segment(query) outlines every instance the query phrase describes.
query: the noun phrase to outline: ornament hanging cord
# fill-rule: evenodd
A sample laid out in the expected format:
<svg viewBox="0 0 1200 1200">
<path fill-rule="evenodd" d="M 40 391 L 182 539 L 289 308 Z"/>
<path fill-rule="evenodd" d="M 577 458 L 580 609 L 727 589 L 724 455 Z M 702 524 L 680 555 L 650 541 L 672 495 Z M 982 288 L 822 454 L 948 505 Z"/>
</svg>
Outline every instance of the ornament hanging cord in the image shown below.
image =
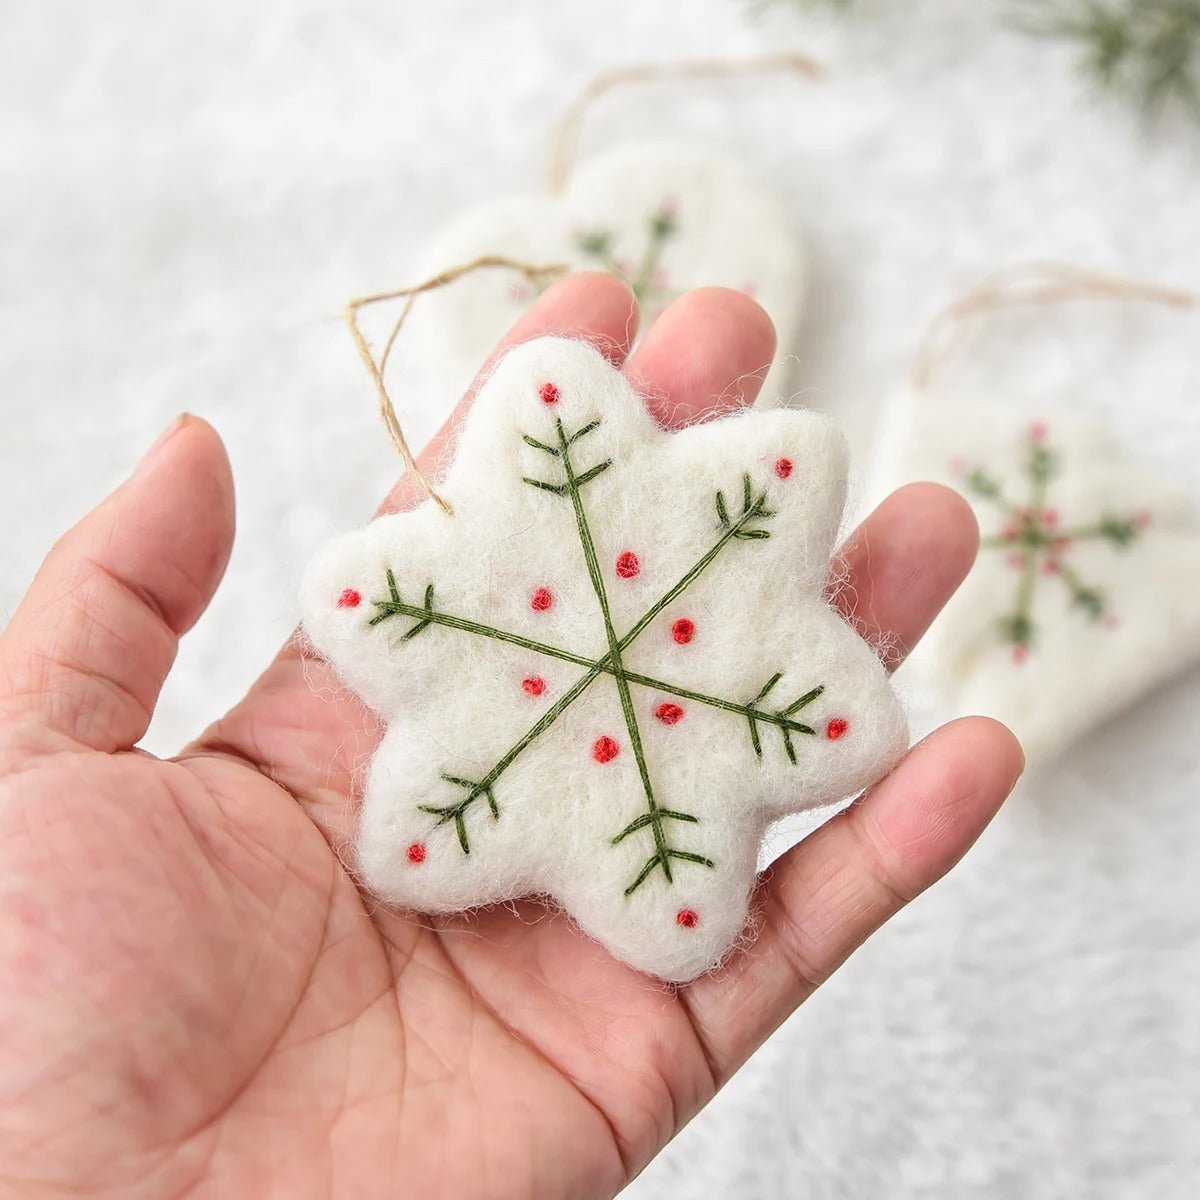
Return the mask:
<svg viewBox="0 0 1200 1200">
<path fill-rule="evenodd" d="M 943 309 L 930 324 L 915 354 L 910 381 L 915 388 L 927 390 L 935 376 L 967 337 L 971 323 L 978 317 L 993 312 L 1025 306 L 1048 305 L 1083 299 L 1102 299 L 1153 303 L 1181 310 L 1200 310 L 1200 294 L 1179 289 L 1112 276 L 1063 263 L 1033 262 L 1004 269 L 989 277 Z"/>
<path fill-rule="evenodd" d="M 563 115 L 552 138 L 548 177 L 549 190 L 556 195 L 565 187 L 577 156 L 580 131 L 584 117 L 597 99 L 618 86 L 632 83 L 677 80 L 733 78 L 743 76 L 760 76 L 778 72 L 795 72 L 814 80 L 823 76 L 825 70 L 817 61 L 802 53 L 778 53 L 742 60 L 685 60 L 671 63 L 639 64 L 614 69 L 597 76 L 584 89 Z"/>
<path fill-rule="evenodd" d="M 345 319 L 360 356 L 372 379 L 378 396 L 380 416 L 390 440 L 397 451 L 406 469 L 417 481 L 422 491 L 448 515 L 454 515 L 451 506 L 435 489 L 419 467 L 406 439 L 385 383 L 385 371 L 392 348 L 418 296 L 442 288 L 467 275 L 480 270 L 499 268 L 518 272 L 535 285 L 566 274 L 570 268 L 565 264 L 535 265 L 497 255 L 486 255 L 454 267 L 413 286 L 352 299 L 346 306 Z M 380 356 L 376 359 L 358 321 L 358 313 L 365 307 L 405 298 L 405 303 L 390 332 Z"/>
</svg>

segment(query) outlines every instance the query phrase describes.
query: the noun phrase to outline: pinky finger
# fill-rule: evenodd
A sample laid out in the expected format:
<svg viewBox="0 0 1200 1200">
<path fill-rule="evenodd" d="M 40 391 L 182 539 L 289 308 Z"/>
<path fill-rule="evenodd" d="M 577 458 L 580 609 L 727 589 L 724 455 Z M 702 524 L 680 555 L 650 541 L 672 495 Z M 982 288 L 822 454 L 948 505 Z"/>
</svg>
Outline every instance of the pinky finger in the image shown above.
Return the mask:
<svg viewBox="0 0 1200 1200">
<path fill-rule="evenodd" d="M 987 718 L 973 717 L 951 722 L 920 742 L 888 777 L 779 859 L 764 883 L 762 928 L 751 950 L 718 973 L 697 981 L 684 994 L 693 1023 L 719 1081 L 724 1081 L 782 1021 L 842 964 L 867 938 L 910 901 L 945 875 L 974 843 L 1010 793 L 1025 766 L 1021 749 L 1007 728 Z"/>
</svg>

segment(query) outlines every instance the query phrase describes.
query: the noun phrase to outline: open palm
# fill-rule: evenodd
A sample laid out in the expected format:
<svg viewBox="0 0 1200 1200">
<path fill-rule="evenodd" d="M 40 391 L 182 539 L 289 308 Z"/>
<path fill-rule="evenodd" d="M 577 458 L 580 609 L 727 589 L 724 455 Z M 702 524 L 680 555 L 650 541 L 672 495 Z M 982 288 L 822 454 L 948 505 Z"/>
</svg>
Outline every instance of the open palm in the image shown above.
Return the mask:
<svg viewBox="0 0 1200 1200">
<path fill-rule="evenodd" d="M 616 1193 L 714 1093 L 760 1042 L 876 927 L 953 865 L 992 816 L 1021 770 L 1021 753 L 1005 729 L 984 719 L 961 720 L 933 734 L 866 796 L 785 855 L 761 883 L 758 938 L 716 973 L 672 990 L 611 960 L 562 916 L 530 902 L 437 920 L 384 909 L 359 892 L 341 860 L 354 822 L 354 778 L 379 734 L 367 712 L 335 690 L 327 667 L 287 647 L 240 704 L 170 762 L 136 751 L 181 635 L 201 615 L 222 573 L 232 540 L 233 494 L 223 447 L 207 424 L 190 417 L 175 424 L 122 487 L 58 543 L 0 640 L 0 1195 L 139 1197 L 603 1197 Z M 839 602 L 864 632 L 899 652 L 913 644 L 970 566 L 978 538 L 967 505 L 935 485 L 913 485 L 884 502 L 844 547 Z M 681 298 L 658 321 L 626 365 L 664 424 L 679 425 L 754 395 L 754 374 L 774 353 L 769 320 L 749 299 L 708 289 Z M 608 276 L 575 275 L 548 290 L 505 343 L 553 332 L 587 336 L 624 361 L 634 328 L 630 293 Z M 402 480 L 388 504 L 413 504 L 416 488 Z M 449 425 L 425 453 L 431 464 L 452 434 Z"/>
</svg>

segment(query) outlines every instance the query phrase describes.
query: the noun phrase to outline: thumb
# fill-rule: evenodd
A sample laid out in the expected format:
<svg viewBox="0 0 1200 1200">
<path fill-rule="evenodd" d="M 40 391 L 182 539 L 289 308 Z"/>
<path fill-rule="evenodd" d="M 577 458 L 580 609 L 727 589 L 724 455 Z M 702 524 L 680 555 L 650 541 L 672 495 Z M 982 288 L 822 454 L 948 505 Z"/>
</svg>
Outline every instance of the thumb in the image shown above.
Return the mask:
<svg viewBox="0 0 1200 1200">
<path fill-rule="evenodd" d="M 0 718 L 29 717 L 80 745 L 107 752 L 131 748 L 145 733 L 163 683 L 174 660 L 180 636 L 194 625 L 209 603 L 226 566 L 232 545 L 234 518 L 233 486 L 227 456 L 218 435 L 205 421 L 184 414 L 160 437 L 130 478 L 55 545 L 0 639 Z"/>
</svg>

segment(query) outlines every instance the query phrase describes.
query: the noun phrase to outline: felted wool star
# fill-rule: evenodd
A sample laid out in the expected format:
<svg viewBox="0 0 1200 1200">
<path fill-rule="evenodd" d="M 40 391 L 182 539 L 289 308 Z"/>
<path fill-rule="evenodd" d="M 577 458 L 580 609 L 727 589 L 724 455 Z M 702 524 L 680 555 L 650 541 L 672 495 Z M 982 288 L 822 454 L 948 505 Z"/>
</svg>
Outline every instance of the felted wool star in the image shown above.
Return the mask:
<svg viewBox="0 0 1200 1200">
<path fill-rule="evenodd" d="M 956 486 L 972 503 L 981 527 L 981 550 L 974 569 L 908 664 L 910 676 L 929 685 L 953 711 L 980 711 L 1001 719 L 1019 736 L 1030 762 L 1038 761 L 1113 714 L 1200 655 L 1200 610 L 1194 600 L 1200 581 L 1200 533 L 1186 496 L 1133 463 L 1098 420 L 1077 414 L 1041 415 L 1012 406 L 914 391 L 896 409 L 880 491 L 903 479 L 930 478 Z"/>
<path fill-rule="evenodd" d="M 644 330 L 670 301 L 693 287 L 717 285 L 745 291 L 767 310 L 775 326 L 781 349 L 760 390 L 760 407 L 776 404 L 787 390 L 788 360 L 802 316 L 808 275 L 804 245 L 787 210 L 770 188 L 737 162 L 706 149 L 662 141 L 621 145 L 577 165 L 561 195 L 534 191 L 493 200 L 455 219 L 433 242 L 418 274 L 436 275 L 452 264 L 495 253 L 539 264 L 565 262 L 577 269 L 608 270 L 625 280 L 637 296 Z M 534 297 L 534 288 L 499 274 L 482 272 L 459 280 L 434 302 L 420 307 L 410 316 L 409 357 L 434 389 L 456 395 L 464 393 L 493 345 Z"/>
<path fill-rule="evenodd" d="M 545 337 L 510 350 L 478 393 L 442 491 L 454 515 L 428 503 L 338 539 L 317 558 L 303 584 L 304 625 L 313 644 L 388 726 L 366 782 L 356 856 L 363 885 L 390 903 L 441 913 L 533 894 L 551 896 L 616 957 L 664 979 L 684 982 L 716 965 L 746 925 L 759 844 L 768 823 L 785 814 L 838 801 L 889 771 L 906 746 L 905 720 L 880 661 L 825 599 L 827 572 L 843 505 L 846 465 L 842 441 L 822 416 L 802 411 L 753 412 L 667 434 L 618 371 L 585 342 Z"/>
</svg>

